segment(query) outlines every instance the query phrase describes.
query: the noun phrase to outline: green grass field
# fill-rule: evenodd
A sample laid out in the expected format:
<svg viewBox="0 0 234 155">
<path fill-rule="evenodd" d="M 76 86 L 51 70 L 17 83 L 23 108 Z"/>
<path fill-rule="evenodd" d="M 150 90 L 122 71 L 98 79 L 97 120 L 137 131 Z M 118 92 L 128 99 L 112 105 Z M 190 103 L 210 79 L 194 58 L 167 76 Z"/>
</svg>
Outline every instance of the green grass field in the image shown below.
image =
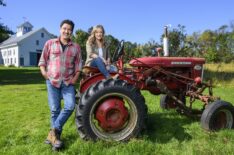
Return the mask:
<svg viewBox="0 0 234 155">
<path fill-rule="evenodd" d="M 50 115 L 47 100 L 47 95 L 45 81 L 41 76 L 38 68 L 10 68 L 0 67 L 0 155 L 35 155 L 60 154 L 75 155 L 79 154 L 84 155 L 143 155 L 170 154 L 182 154 L 186 155 L 190 154 L 203 155 L 211 154 L 224 155 L 234 154 L 234 134 L 233 130 L 224 130 L 217 132 L 208 132 L 201 129 L 200 122 L 180 115 L 173 110 L 168 111 L 162 110 L 159 106 L 159 96 L 154 96 L 146 92 L 142 92 L 146 100 L 149 110 L 149 118 L 147 124 L 147 129 L 142 133 L 140 137 L 136 139 L 132 139 L 128 142 L 111 142 L 99 141 L 95 142 L 89 141 L 84 141 L 80 139 L 76 129 L 75 122 L 74 113 L 65 125 L 62 137 L 65 143 L 65 148 L 59 152 L 53 152 L 49 145 L 43 144 L 50 126 L 49 115 Z M 221 70 L 216 70 L 217 66 L 207 65 L 205 73 L 205 79 L 213 78 L 216 87 L 214 90 L 214 94 L 229 102 L 234 103 L 233 95 L 234 89 L 234 72 L 233 68 L 225 70 L 225 64 Z"/>
</svg>

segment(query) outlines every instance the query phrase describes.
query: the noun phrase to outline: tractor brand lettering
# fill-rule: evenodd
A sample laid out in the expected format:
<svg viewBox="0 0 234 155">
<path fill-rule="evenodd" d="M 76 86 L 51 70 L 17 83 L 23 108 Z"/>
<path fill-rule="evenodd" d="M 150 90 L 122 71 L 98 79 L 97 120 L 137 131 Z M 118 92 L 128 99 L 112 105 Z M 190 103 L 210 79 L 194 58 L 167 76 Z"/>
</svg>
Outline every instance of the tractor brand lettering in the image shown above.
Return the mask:
<svg viewBox="0 0 234 155">
<path fill-rule="evenodd" d="M 195 65 L 194 68 L 196 70 L 201 70 L 202 68 L 203 67 L 199 65 Z"/>
<path fill-rule="evenodd" d="M 182 65 L 183 64 L 190 65 L 192 63 L 190 62 L 171 62 L 171 64 Z"/>
</svg>

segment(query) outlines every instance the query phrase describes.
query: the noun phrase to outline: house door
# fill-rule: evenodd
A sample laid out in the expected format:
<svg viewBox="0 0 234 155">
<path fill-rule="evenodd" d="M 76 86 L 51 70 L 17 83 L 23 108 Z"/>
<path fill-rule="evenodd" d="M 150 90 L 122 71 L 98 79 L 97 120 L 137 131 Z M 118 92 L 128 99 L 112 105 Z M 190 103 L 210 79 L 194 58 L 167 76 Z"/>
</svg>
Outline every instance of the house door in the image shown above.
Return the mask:
<svg viewBox="0 0 234 155">
<path fill-rule="evenodd" d="M 20 66 L 24 66 L 24 58 L 22 57 L 20 57 Z"/>
<path fill-rule="evenodd" d="M 30 66 L 36 66 L 37 64 L 37 53 L 34 52 L 30 52 Z"/>
</svg>

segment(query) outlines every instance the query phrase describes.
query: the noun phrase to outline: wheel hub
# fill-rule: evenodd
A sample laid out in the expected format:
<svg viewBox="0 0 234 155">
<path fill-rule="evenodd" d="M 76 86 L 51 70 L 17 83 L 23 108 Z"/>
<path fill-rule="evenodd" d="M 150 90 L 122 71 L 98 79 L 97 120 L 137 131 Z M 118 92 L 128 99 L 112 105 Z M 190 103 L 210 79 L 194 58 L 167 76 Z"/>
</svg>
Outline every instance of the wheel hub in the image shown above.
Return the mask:
<svg viewBox="0 0 234 155">
<path fill-rule="evenodd" d="M 232 114 L 228 111 L 223 110 L 221 111 L 217 114 L 215 124 L 214 124 L 216 129 L 229 128 L 233 127 L 232 126 L 233 121 L 232 116 Z"/>
<path fill-rule="evenodd" d="M 124 102 L 122 99 L 118 98 L 111 98 L 104 100 L 104 102 L 97 108 L 96 113 L 96 118 L 98 121 L 101 128 L 106 131 L 116 131 L 121 129 L 124 125 L 128 118 L 128 111 L 126 107 L 124 106 Z"/>
</svg>

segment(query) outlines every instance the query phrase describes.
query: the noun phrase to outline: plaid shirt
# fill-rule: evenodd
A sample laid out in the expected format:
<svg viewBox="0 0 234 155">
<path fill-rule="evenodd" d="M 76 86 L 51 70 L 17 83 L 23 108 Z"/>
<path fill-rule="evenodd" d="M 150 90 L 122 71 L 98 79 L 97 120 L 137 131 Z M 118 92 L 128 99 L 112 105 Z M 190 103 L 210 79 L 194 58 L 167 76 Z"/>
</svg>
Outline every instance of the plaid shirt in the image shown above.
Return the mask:
<svg viewBox="0 0 234 155">
<path fill-rule="evenodd" d="M 71 80 L 75 74 L 81 70 L 82 64 L 81 54 L 80 47 L 79 45 L 74 43 L 70 41 L 64 51 L 63 52 L 62 47 L 60 43 L 59 38 L 55 38 L 57 39 L 52 39 L 47 41 L 45 44 L 38 66 L 45 66 L 46 68 L 47 74 L 53 86 L 59 88 L 62 82 L 63 82 L 67 85 L 69 85 Z"/>
</svg>

